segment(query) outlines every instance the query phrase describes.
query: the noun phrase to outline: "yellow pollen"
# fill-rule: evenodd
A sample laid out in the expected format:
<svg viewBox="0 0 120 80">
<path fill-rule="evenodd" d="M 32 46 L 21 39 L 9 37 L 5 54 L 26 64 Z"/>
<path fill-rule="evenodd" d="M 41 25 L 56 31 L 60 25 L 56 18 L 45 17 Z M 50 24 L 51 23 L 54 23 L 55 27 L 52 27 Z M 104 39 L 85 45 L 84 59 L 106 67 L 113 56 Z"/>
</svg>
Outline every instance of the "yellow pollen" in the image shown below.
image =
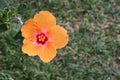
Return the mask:
<svg viewBox="0 0 120 80">
<path fill-rule="evenodd" d="M 46 34 L 40 33 L 42 34 L 38 34 L 37 37 L 37 43 L 39 43 L 43 44 L 49 39 L 44 35 Z"/>
<path fill-rule="evenodd" d="M 43 42 L 44 42 L 44 40 L 40 40 Z"/>
<path fill-rule="evenodd" d="M 42 36 L 38 36 L 39 40 L 41 37 Z"/>
</svg>

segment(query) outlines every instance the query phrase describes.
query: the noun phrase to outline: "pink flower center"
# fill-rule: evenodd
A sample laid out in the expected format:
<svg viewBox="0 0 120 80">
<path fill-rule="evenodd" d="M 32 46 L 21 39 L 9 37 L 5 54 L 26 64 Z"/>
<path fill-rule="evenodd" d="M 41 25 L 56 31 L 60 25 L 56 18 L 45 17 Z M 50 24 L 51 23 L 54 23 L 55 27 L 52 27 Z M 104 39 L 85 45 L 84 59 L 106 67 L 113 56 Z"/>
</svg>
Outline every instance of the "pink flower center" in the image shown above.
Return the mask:
<svg viewBox="0 0 120 80">
<path fill-rule="evenodd" d="M 41 33 L 36 36 L 36 42 L 39 44 L 45 45 L 44 44 L 47 42 L 45 41 L 49 41 L 48 40 L 47 36 L 43 33 Z"/>
</svg>

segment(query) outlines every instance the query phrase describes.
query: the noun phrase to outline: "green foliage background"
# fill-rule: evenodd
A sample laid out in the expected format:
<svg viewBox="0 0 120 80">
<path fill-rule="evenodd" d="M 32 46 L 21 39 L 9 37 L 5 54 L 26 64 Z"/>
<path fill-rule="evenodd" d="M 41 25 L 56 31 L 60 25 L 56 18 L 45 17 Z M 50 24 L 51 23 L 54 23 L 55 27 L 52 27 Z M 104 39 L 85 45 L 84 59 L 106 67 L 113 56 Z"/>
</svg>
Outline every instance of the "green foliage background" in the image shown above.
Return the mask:
<svg viewBox="0 0 120 80">
<path fill-rule="evenodd" d="M 120 80 L 120 0 L 0 0 L 0 80 Z M 24 22 L 28 19 L 33 17 L 35 13 L 36 13 L 42 10 L 48 10 L 54 14 L 56 16 L 57 20 L 57 24 L 58 24 L 62 26 L 68 31 L 69 37 L 69 42 L 67 46 L 62 49 L 58 50 L 58 52 L 56 58 L 49 63 L 43 63 L 37 56 L 33 57 L 30 57 L 22 52 L 21 49 L 23 37 L 22 39 L 20 30 L 21 26 L 22 26 L 16 18 L 15 20 L 15 16 L 17 16 L 21 17 L 22 21 Z"/>
</svg>

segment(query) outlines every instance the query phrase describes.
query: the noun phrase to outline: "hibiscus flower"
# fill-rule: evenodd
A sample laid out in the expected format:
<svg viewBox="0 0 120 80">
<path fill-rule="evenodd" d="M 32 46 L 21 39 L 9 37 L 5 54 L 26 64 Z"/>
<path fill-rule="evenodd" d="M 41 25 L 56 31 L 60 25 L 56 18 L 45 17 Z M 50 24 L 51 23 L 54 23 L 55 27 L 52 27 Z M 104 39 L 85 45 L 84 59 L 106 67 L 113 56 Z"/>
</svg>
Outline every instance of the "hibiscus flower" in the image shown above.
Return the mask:
<svg viewBox="0 0 120 80">
<path fill-rule="evenodd" d="M 48 11 L 41 11 L 35 15 L 33 19 L 30 19 L 25 22 L 21 29 L 22 35 L 24 38 L 22 47 L 22 51 L 30 56 L 34 56 L 38 55 L 43 62 L 49 62 L 55 57 L 57 52 L 56 49 L 63 48 L 68 42 L 68 37 L 67 32 L 64 28 L 59 26 L 60 25 L 56 25 L 56 18 Z"/>
</svg>

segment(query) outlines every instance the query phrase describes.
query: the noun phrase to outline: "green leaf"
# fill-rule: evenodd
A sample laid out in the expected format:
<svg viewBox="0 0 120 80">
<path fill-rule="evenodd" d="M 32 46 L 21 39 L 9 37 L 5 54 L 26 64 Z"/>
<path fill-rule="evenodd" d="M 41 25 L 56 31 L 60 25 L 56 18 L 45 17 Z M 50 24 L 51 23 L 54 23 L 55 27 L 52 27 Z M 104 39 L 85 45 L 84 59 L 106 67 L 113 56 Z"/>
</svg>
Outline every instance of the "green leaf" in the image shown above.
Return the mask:
<svg viewBox="0 0 120 80">
<path fill-rule="evenodd" d="M 9 7 L 9 5 L 7 1 L 5 0 L 0 0 L 0 10 L 6 8 L 4 7 Z"/>
<path fill-rule="evenodd" d="M 3 32 L 7 30 L 7 25 L 5 24 L 1 24 L 0 27 L 0 32 Z"/>
</svg>

